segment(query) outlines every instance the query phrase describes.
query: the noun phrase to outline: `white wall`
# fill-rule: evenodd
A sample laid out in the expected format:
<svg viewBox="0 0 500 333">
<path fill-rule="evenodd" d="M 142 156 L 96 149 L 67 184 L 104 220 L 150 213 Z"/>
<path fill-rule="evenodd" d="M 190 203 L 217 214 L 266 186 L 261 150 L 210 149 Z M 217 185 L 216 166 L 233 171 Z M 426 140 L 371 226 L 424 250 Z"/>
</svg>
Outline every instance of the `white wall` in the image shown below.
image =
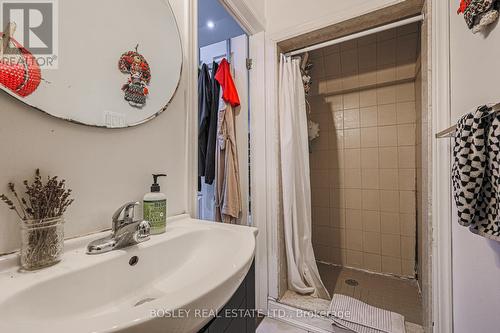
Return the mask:
<svg viewBox="0 0 500 333">
<path fill-rule="evenodd" d="M 281 38 L 284 36 L 290 37 L 304 29 L 304 27 L 311 28 L 310 30 L 316 29 L 357 16 L 370 12 L 377 9 L 403 1 L 403 0 L 313 0 L 306 1 L 298 0 L 268 0 L 266 3 L 266 12 L 267 32 L 272 36 L 276 34 Z"/>
<path fill-rule="evenodd" d="M 453 269 L 454 329 L 455 333 L 467 333 L 474 332 L 483 333 L 500 331 L 500 242 L 491 241 L 471 233 L 467 229 L 460 226 L 454 217 L 453 222 Z M 452 119 L 457 120 L 461 116 L 481 104 L 500 101 L 500 68 L 498 64 L 498 57 L 500 53 L 500 27 L 496 26 L 487 37 L 481 34 L 473 35 L 467 28 L 462 16 L 455 15 L 458 1 L 450 0 L 451 66 L 451 101 Z"/>
<path fill-rule="evenodd" d="M 4 93 L 0 94 L 0 193 L 7 193 L 7 182 L 14 181 L 20 185 L 22 180 L 31 176 L 36 168 L 40 168 L 43 173 L 49 173 L 67 179 L 69 187 L 73 189 L 75 202 L 66 215 L 66 236 L 74 236 L 100 230 L 111 227 L 111 215 L 122 203 L 132 200 L 141 200 L 144 193 L 148 192 L 151 181 L 151 173 L 162 171 L 168 174 L 167 180 L 162 182 L 162 190 L 168 195 L 168 214 L 173 215 L 185 212 L 187 205 L 186 179 L 187 175 L 185 130 L 186 126 L 185 94 L 187 81 L 185 69 L 179 89 L 167 110 L 157 118 L 141 126 L 122 130 L 107 130 L 77 125 L 48 116 L 27 106 Z M 0 208 L 0 253 L 16 250 L 19 245 L 19 231 L 17 217 L 2 204 Z M 180 28 L 181 37 L 186 33 L 186 21 L 184 16 L 187 1 L 179 0 L 170 0 L 172 7 Z M 186 68 L 186 55 L 184 55 L 184 68 Z M 187 44 L 183 40 L 184 52 Z"/>
</svg>

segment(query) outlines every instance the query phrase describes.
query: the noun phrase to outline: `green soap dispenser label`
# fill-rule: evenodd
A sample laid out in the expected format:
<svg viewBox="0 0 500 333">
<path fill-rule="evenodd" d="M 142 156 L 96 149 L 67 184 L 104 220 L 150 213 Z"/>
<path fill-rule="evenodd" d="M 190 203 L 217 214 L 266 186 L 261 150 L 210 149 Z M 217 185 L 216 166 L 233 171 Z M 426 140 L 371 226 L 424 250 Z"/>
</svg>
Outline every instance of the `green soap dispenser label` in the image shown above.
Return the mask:
<svg viewBox="0 0 500 333">
<path fill-rule="evenodd" d="M 157 201 L 144 201 L 144 209 L 143 207 L 144 220 L 148 221 L 151 225 L 151 229 L 152 233 L 156 233 L 165 231 L 166 223 L 166 216 L 167 204 L 166 200 L 159 200 Z"/>
</svg>

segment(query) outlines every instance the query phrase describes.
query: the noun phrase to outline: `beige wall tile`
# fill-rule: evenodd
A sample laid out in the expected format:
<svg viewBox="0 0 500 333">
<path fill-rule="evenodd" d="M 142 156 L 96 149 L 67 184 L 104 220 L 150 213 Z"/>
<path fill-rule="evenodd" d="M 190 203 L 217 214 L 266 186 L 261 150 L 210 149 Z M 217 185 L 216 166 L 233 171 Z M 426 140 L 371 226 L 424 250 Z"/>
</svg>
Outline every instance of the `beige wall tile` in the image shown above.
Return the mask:
<svg viewBox="0 0 500 333">
<path fill-rule="evenodd" d="M 342 130 L 334 130 L 336 131 L 331 131 L 328 133 L 329 145 L 328 145 L 329 150 L 343 150 L 344 148 L 344 131 Z M 320 136 L 322 135 L 321 128 L 320 130 Z"/>
<path fill-rule="evenodd" d="M 415 275 L 415 261 L 413 260 L 402 259 L 402 275 L 405 276 L 414 277 Z"/>
<path fill-rule="evenodd" d="M 345 172 L 343 168 L 333 168 L 328 170 L 329 178 L 329 187 L 335 189 L 340 188 L 344 188 L 345 186 Z"/>
<path fill-rule="evenodd" d="M 375 89 L 367 89 L 369 90 L 364 90 L 360 92 L 360 108 L 376 106 L 377 104 L 377 90 Z"/>
<path fill-rule="evenodd" d="M 368 253 L 363 253 L 363 265 L 365 269 L 375 272 L 381 272 L 382 269 L 381 256 L 376 254 Z"/>
<path fill-rule="evenodd" d="M 344 74 L 342 78 L 342 88 L 343 90 L 347 90 L 359 88 L 359 76 L 357 73 L 353 73 L 351 74 Z"/>
<path fill-rule="evenodd" d="M 379 188 L 379 171 L 376 167 L 375 169 L 362 169 L 362 188 L 365 189 L 371 189 L 378 190 Z"/>
<path fill-rule="evenodd" d="M 341 51 L 340 56 L 341 54 L 341 67 L 342 73 L 343 75 L 348 74 L 357 73 L 358 71 L 358 53 L 357 49 L 350 49 L 352 50 Z"/>
<path fill-rule="evenodd" d="M 396 235 L 382 234 L 381 237 L 381 251 L 382 255 L 387 256 L 399 258 L 401 258 L 401 239 L 400 235 Z"/>
<path fill-rule="evenodd" d="M 345 208 L 352 209 L 361 209 L 362 207 L 362 194 L 360 189 L 346 189 L 345 192 Z"/>
<path fill-rule="evenodd" d="M 342 130 L 344 127 L 344 122 L 343 124 L 344 118 L 344 112 L 342 111 L 332 111 L 331 114 L 332 121 L 331 122 L 332 126 L 329 126 L 330 122 L 327 124 L 329 125 L 319 122 L 320 126 L 320 136 L 322 131 L 322 126 L 327 127 L 327 129 L 333 127 L 332 130 Z"/>
<path fill-rule="evenodd" d="M 346 209 L 346 227 L 347 229 L 360 230 L 360 232 L 363 228 L 362 227 L 362 215 L 361 210 L 350 209 Z"/>
<path fill-rule="evenodd" d="M 328 261 L 334 264 L 341 265 L 346 265 L 347 263 L 345 250 L 338 248 L 332 248 L 332 254 L 331 261 Z"/>
<path fill-rule="evenodd" d="M 400 190 L 404 190 L 415 191 L 416 189 L 416 169 L 400 169 L 399 172 L 399 188 Z"/>
<path fill-rule="evenodd" d="M 402 271 L 402 262 L 400 258 L 395 258 L 386 256 L 382 256 L 382 272 L 387 273 L 399 275 L 401 275 Z"/>
<path fill-rule="evenodd" d="M 363 232 L 363 251 L 369 253 L 377 254 L 381 254 L 381 234 L 377 232 Z"/>
<path fill-rule="evenodd" d="M 372 44 L 377 42 L 377 35 L 375 34 L 371 34 L 357 39 L 358 43 L 358 47 L 361 47 L 367 45 Z"/>
<path fill-rule="evenodd" d="M 324 65 L 325 75 L 327 77 L 337 78 L 341 77 L 342 72 L 341 71 L 341 58 L 339 53 L 332 53 L 334 54 L 330 54 L 325 57 Z M 314 74 L 310 76 L 314 77 Z"/>
<path fill-rule="evenodd" d="M 416 196 L 415 191 L 401 191 L 399 192 L 400 196 L 400 212 L 402 213 L 406 213 L 415 214 L 416 210 Z"/>
<path fill-rule="evenodd" d="M 405 36 L 398 37 L 397 42 L 397 53 L 396 57 L 397 59 L 397 63 L 403 63 L 414 62 L 417 57 L 417 51 L 418 43 L 417 38 L 417 33 L 413 33 Z"/>
<path fill-rule="evenodd" d="M 332 247 L 337 248 L 342 248 L 342 249 L 346 248 L 347 241 L 346 230 L 347 229 L 337 228 L 331 228 L 331 239 L 330 243 Z"/>
<path fill-rule="evenodd" d="M 330 207 L 335 208 L 345 208 L 346 206 L 346 194 L 344 189 L 340 188 L 338 189 L 330 189 Z M 312 202 L 316 202 L 314 200 L 314 198 Z"/>
<path fill-rule="evenodd" d="M 377 81 L 377 72 L 376 68 L 369 70 L 368 69 L 363 71 L 358 74 L 359 86 L 362 87 L 370 87 L 376 85 Z"/>
<path fill-rule="evenodd" d="M 342 82 L 342 78 L 340 77 L 341 78 L 330 77 L 321 82 L 320 81 L 319 90 L 321 94 L 333 94 L 342 91 L 343 87 Z M 323 85 L 320 83 L 324 82 L 324 84 Z"/>
<path fill-rule="evenodd" d="M 372 190 L 366 189 L 368 190 L 362 190 L 362 209 L 367 210 L 379 210 L 380 208 L 380 202 L 379 191 L 377 190 Z"/>
<path fill-rule="evenodd" d="M 332 257 L 332 249 L 330 246 L 326 246 L 315 243 L 313 246 L 314 253 L 316 260 L 318 260 L 326 262 L 330 262 L 330 261 Z"/>
<path fill-rule="evenodd" d="M 357 49 L 358 45 L 358 40 L 356 39 L 351 39 L 353 40 L 346 41 L 339 44 L 340 48 L 340 52 L 345 51 L 353 49 Z"/>
<path fill-rule="evenodd" d="M 398 31 L 394 28 L 395 29 L 391 29 L 387 30 L 377 33 L 377 40 L 378 42 L 385 41 L 387 40 L 396 38 L 396 31 Z"/>
<path fill-rule="evenodd" d="M 312 191 L 311 196 L 311 200 L 314 204 L 314 206 L 319 207 L 329 207 L 330 205 L 330 189 L 328 188 L 314 188 L 314 191 Z"/>
<path fill-rule="evenodd" d="M 397 121 L 396 104 L 385 104 L 383 105 L 379 105 L 378 108 L 378 124 L 379 126 L 392 125 L 396 125 Z"/>
<path fill-rule="evenodd" d="M 415 159 L 415 147 L 413 146 L 406 146 L 404 147 L 398 147 L 398 157 L 399 161 L 398 162 L 399 168 L 414 168 L 416 164 Z"/>
<path fill-rule="evenodd" d="M 397 28 L 397 35 L 398 37 L 406 35 L 413 33 L 417 33 L 418 31 L 418 24 L 416 23 L 412 24 L 410 24 L 402 26 Z M 417 44 L 417 42 L 415 39 L 415 44 Z"/>
<path fill-rule="evenodd" d="M 347 110 L 344 110 L 343 121 L 344 125 L 344 129 L 352 129 L 359 128 L 360 126 L 360 116 L 359 109 L 351 109 Z"/>
<path fill-rule="evenodd" d="M 363 230 L 365 231 L 376 232 L 380 232 L 381 226 L 380 228 L 381 220 L 381 213 L 378 211 L 373 211 L 363 210 L 362 212 L 362 216 Z"/>
<path fill-rule="evenodd" d="M 382 147 L 386 147 L 397 146 L 398 144 L 398 137 L 397 126 L 381 126 L 383 127 L 379 127 L 379 146 Z"/>
<path fill-rule="evenodd" d="M 410 79 L 415 77 L 416 72 L 415 63 L 411 62 L 413 63 L 406 63 L 398 64 L 396 68 L 396 80 L 405 80 Z"/>
<path fill-rule="evenodd" d="M 312 206 L 312 224 L 315 226 L 331 226 L 330 221 L 330 208 L 328 207 L 324 207 Z"/>
<path fill-rule="evenodd" d="M 379 149 L 377 148 L 362 148 L 361 151 L 361 168 L 365 169 L 368 168 L 372 168 L 374 169 L 379 167 Z M 396 157 L 396 164 L 397 162 L 397 155 Z"/>
<path fill-rule="evenodd" d="M 396 63 L 396 39 L 392 39 L 388 40 L 379 42 L 377 49 L 377 63 L 378 67 L 382 66 L 393 65 Z"/>
<path fill-rule="evenodd" d="M 398 148 L 394 147 L 382 147 L 380 148 L 379 149 L 379 164 L 380 168 L 398 168 Z"/>
<path fill-rule="evenodd" d="M 377 106 L 371 106 L 369 107 L 362 107 L 360 110 L 360 127 L 370 127 L 377 126 L 378 124 L 378 117 Z"/>
<path fill-rule="evenodd" d="M 324 100 L 324 102 L 330 106 L 330 110 L 333 111 L 342 111 L 343 109 L 343 96 L 341 95 L 334 95 L 332 96 L 321 96 Z"/>
<path fill-rule="evenodd" d="M 386 234 L 396 235 L 400 236 L 400 225 L 399 214 L 397 213 L 381 212 L 381 233 Z"/>
<path fill-rule="evenodd" d="M 399 125 L 397 126 L 398 134 L 398 146 L 415 146 L 416 141 L 415 136 L 416 138 L 416 125 L 414 124 L 405 124 L 403 125 Z"/>
<path fill-rule="evenodd" d="M 346 253 L 347 262 L 347 266 L 357 268 L 363 268 L 363 253 L 360 251 L 355 251 L 348 250 Z"/>
<path fill-rule="evenodd" d="M 383 212 L 391 212 L 398 213 L 399 211 L 399 192 L 397 191 L 381 190 L 380 193 L 380 210 Z"/>
<path fill-rule="evenodd" d="M 313 230 L 312 234 L 313 236 L 313 242 L 320 245 L 326 246 L 330 246 L 332 242 L 333 236 L 333 229 L 329 227 L 321 226 L 316 226 Z"/>
<path fill-rule="evenodd" d="M 353 129 L 348 129 L 344 130 L 344 146 L 346 149 L 355 148 L 360 148 L 361 144 L 360 139 L 360 130 L 359 128 L 355 128 Z"/>
<path fill-rule="evenodd" d="M 345 149 L 344 153 L 345 155 L 345 161 L 344 165 L 346 169 L 353 168 L 360 168 L 361 166 L 361 150 L 359 149 Z"/>
<path fill-rule="evenodd" d="M 329 188 L 330 184 L 328 180 L 329 178 L 329 171 L 327 170 L 311 170 L 310 174 L 311 188 Z"/>
<path fill-rule="evenodd" d="M 340 46 L 339 44 L 335 44 L 324 48 L 323 51 L 324 55 L 326 56 L 333 53 L 339 53 L 340 51 Z"/>
<path fill-rule="evenodd" d="M 385 104 L 392 104 L 396 103 L 396 87 L 394 86 L 389 86 L 385 87 L 377 88 L 377 101 L 378 105 Z"/>
<path fill-rule="evenodd" d="M 372 69 L 376 67 L 377 65 L 377 44 L 371 43 L 373 44 L 370 44 L 359 47 L 358 51 L 359 63 L 359 68 L 360 72 L 368 69 Z"/>
<path fill-rule="evenodd" d="M 359 108 L 360 106 L 360 93 L 358 92 L 355 92 L 351 93 L 343 95 L 343 100 L 344 110 L 355 109 Z"/>
<path fill-rule="evenodd" d="M 347 237 L 346 242 L 346 248 L 349 250 L 363 251 L 363 234 L 360 230 L 350 229 L 346 229 L 346 233 Z"/>
<path fill-rule="evenodd" d="M 416 109 L 415 102 L 404 102 L 400 103 L 397 103 L 396 110 L 397 108 L 397 123 L 399 124 L 414 123 L 416 122 Z"/>
<path fill-rule="evenodd" d="M 361 129 L 361 147 L 364 148 L 371 148 L 378 147 L 378 127 L 367 127 Z"/>
<path fill-rule="evenodd" d="M 401 238 L 401 254 L 403 259 L 414 259 L 415 257 L 415 251 L 416 241 L 415 237 L 411 237 L 403 236 Z"/>
<path fill-rule="evenodd" d="M 387 84 L 395 81 L 396 79 L 396 68 L 394 67 L 388 67 L 386 68 L 379 68 L 377 71 L 377 84 Z"/>
<path fill-rule="evenodd" d="M 345 169 L 344 174 L 345 172 L 345 188 L 348 189 L 360 189 L 362 186 L 362 184 L 361 169 Z"/>
<path fill-rule="evenodd" d="M 339 208 L 330 208 L 330 224 L 332 227 L 339 228 L 344 228 L 346 227 L 345 216 L 345 209 Z"/>
<path fill-rule="evenodd" d="M 399 216 L 401 228 L 401 234 L 402 236 L 406 236 L 415 237 L 416 233 L 416 215 L 412 214 L 400 214 Z"/>
<path fill-rule="evenodd" d="M 415 86 L 413 82 L 409 82 L 411 83 L 406 83 L 397 85 L 396 88 L 396 102 L 400 103 L 401 102 L 406 102 L 415 101 Z"/>
<path fill-rule="evenodd" d="M 417 126 L 418 115 L 413 82 L 390 85 L 397 80 L 411 79 L 415 76 L 416 42 L 416 24 L 411 27 L 403 27 L 323 49 L 313 53 L 313 90 L 308 99 L 311 106 L 311 118 L 320 124 L 320 138 L 313 142 L 310 158 L 313 226 L 313 245 L 318 260 L 381 272 L 414 276 L 414 249 L 416 229 L 416 145 L 421 143 L 418 134 L 422 129 Z M 359 89 L 355 92 L 346 94 L 341 91 Z"/>
<path fill-rule="evenodd" d="M 399 188 L 399 184 L 398 169 L 379 169 L 380 189 L 383 190 L 398 190 Z"/>
</svg>

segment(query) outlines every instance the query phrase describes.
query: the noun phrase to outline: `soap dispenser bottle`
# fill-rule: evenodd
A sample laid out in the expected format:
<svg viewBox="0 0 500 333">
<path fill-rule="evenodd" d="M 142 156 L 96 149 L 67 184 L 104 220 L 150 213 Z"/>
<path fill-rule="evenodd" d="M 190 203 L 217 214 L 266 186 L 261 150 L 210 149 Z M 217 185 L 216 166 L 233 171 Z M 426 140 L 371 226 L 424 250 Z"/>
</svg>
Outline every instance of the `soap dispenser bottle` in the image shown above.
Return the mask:
<svg viewBox="0 0 500 333">
<path fill-rule="evenodd" d="M 151 223 L 151 235 L 160 234 L 166 232 L 167 201 L 166 195 L 160 192 L 160 186 L 158 183 L 158 178 L 167 176 L 164 174 L 153 174 L 153 183 L 151 186 L 151 192 L 144 195 L 143 202 L 143 219 Z"/>
</svg>

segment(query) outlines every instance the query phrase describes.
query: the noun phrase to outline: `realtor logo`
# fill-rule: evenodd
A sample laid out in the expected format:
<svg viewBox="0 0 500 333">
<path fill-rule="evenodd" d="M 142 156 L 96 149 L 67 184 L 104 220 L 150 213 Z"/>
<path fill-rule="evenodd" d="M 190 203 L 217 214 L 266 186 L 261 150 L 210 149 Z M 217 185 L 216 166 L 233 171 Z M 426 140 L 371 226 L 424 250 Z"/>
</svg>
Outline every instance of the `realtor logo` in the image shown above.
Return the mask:
<svg viewBox="0 0 500 333">
<path fill-rule="evenodd" d="M 14 39 L 36 57 L 39 67 L 46 69 L 57 69 L 58 34 L 58 21 L 57 0 L 0 0 L 1 6 L 1 30 L 3 31 L 9 23 L 14 24 L 16 28 L 13 37 Z M 5 53 L 12 54 L 16 52 L 15 46 L 11 43 Z"/>
</svg>

